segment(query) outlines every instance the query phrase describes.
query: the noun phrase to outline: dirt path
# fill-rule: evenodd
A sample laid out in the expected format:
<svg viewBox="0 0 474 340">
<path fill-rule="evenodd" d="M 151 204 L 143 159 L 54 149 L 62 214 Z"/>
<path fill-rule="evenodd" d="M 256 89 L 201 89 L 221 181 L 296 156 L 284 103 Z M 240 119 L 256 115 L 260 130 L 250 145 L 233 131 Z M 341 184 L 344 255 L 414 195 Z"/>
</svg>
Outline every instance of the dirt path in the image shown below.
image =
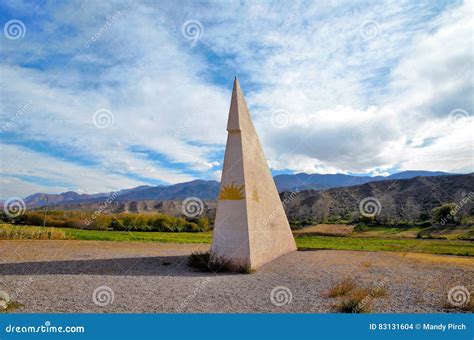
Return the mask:
<svg viewBox="0 0 474 340">
<path fill-rule="evenodd" d="M 383 285 L 388 291 L 388 297 L 374 300 L 372 312 L 444 312 L 443 306 L 447 292 L 454 286 L 464 286 L 471 290 L 474 286 L 474 259 L 446 256 L 374 252 L 336 251 L 331 250 L 296 252 L 281 257 L 262 267 L 255 274 L 212 274 L 196 272 L 186 266 L 187 257 L 192 251 L 208 249 L 208 245 L 170 244 L 139 242 L 75 241 L 19 241 L 0 241 L 0 290 L 5 290 L 18 302 L 24 305 L 18 312 L 236 312 L 330 312 L 337 300 L 326 296 L 328 290 L 345 277 L 352 277 L 363 286 Z M 291 301 L 281 306 L 274 305 L 270 298 L 272 290 L 279 286 L 287 287 L 286 298 L 291 291 Z"/>
</svg>

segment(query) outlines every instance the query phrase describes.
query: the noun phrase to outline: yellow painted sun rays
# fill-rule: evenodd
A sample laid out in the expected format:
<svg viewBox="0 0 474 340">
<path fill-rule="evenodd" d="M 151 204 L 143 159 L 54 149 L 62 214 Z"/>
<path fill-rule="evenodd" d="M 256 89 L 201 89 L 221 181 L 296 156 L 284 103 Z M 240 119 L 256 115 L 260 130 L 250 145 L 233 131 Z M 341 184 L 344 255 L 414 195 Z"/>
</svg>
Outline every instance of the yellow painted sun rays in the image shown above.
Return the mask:
<svg viewBox="0 0 474 340">
<path fill-rule="evenodd" d="M 219 200 L 241 200 L 245 198 L 244 191 L 244 185 L 235 185 L 233 181 L 233 183 L 229 185 L 223 185 L 220 191 L 219 198 Z"/>
</svg>

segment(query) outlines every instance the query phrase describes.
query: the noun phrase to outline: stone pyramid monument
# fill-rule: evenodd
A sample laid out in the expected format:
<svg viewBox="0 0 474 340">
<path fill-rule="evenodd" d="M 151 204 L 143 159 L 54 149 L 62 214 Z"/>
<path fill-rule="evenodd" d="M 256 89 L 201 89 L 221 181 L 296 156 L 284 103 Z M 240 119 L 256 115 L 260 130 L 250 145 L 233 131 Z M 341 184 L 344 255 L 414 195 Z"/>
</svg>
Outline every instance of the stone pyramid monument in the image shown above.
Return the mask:
<svg viewBox="0 0 474 340">
<path fill-rule="evenodd" d="M 229 265 L 236 270 L 252 270 L 285 253 L 296 250 L 296 245 L 273 179 L 270 171 L 237 78 L 235 77 L 227 127 L 228 136 L 214 228 L 211 256 L 228 261 Z"/>
</svg>

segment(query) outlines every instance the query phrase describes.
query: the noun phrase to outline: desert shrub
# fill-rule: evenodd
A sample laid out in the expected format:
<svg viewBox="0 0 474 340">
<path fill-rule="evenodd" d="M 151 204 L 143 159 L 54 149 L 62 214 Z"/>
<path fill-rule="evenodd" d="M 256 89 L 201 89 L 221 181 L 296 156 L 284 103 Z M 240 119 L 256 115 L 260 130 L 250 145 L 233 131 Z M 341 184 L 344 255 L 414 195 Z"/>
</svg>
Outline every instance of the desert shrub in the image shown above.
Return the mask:
<svg viewBox="0 0 474 340">
<path fill-rule="evenodd" d="M 335 307 L 337 312 L 344 313 L 367 313 L 371 311 L 372 299 L 369 294 L 367 290 L 363 289 L 358 289 L 350 292 L 347 297 L 341 300 Z"/>
<path fill-rule="evenodd" d="M 342 299 L 334 306 L 337 312 L 346 313 L 366 313 L 370 312 L 372 303 L 374 299 L 386 297 L 388 295 L 388 291 L 384 285 L 378 285 L 371 288 L 366 288 L 358 287 L 356 283 L 350 278 L 346 278 L 330 290 L 329 295 L 331 297 L 342 297 Z"/>
<path fill-rule="evenodd" d="M 360 215 L 358 220 L 359 222 L 360 223 L 366 225 L 374 225 L 378 224 L 376 222 L 375 216 L 370 216 Z"/>
<path fill-rule="evenodd" d="M 152 226 L 154 231 L 172 231 L 173 223 L 173 221 L 171 217 L 163 214 L 157 214 L 152 220 Z"/>
<path fill-rule="evenodd" d="M 25 224 L 32 225 L 37 225 L 35 226 L 43 225 L 44 221 L 44 214 L 36 213 L 37 212 L 33 212 L 31 213 L 25 214 Z"/>
<path fill-rule="evenodd" d="M 210 252 L 194 252 L 189 256 L 188 263 L 189 266 L 203 272 L 221 272 L 232 271 L 228 261 L 222 258 L 217 257 L 210 254 Z"/>
<path fill-rule="evenodd" d="M 452 216 L 451 212 L 457 207 L 454 203 L 446 203 L 441 206 L 437 208 L 434 209 L 434 220 L 439 223 L 443 224 L 457 224 L 460 222 L 459 221 L 458 217 L 454 214 Z"/>
<path fill-rule="evenodd" d="M 328 295 L 329 297 L 333 297 L 342 296 L 346 295 L 356 287 L 356 283 L 352 278 L 348 277 L 342 280 L 329 290 Z"/>
<path fill-rule="evenodd" d="M 210 230 L 210 223 L 208 218 L 207 217 L 203 217 L 203 218 L 198 219 L 197 223 L 198 227 L 198 231 L 206 231 Z"/>
<path fill-rule="evenodd" d="M 289 221 L 290 226 L 292 230 L 298 229 L 305 228 L 303 227 L 314 225 L 319 223 L 310 218 L 306 218 L 308 219 L 300 220 L 293 220 Z"/>
</svg>

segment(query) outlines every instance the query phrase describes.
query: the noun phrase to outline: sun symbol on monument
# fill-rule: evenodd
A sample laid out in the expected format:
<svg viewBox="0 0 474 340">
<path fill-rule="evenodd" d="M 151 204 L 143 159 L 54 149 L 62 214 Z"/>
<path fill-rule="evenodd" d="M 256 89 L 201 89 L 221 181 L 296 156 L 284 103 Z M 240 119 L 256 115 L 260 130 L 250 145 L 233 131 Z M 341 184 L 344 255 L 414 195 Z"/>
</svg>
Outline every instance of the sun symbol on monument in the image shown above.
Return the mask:
<svg viewBox="0 0 474 340">
<path fill-rule="evenodd" d="M 219 200 L 239 200 L 244 199 L 244 185 L 235 185 L 233 181 L 232 184 L 228 185 L 223 185 L 220 192 L 219 196 Z"/>
</svg>

